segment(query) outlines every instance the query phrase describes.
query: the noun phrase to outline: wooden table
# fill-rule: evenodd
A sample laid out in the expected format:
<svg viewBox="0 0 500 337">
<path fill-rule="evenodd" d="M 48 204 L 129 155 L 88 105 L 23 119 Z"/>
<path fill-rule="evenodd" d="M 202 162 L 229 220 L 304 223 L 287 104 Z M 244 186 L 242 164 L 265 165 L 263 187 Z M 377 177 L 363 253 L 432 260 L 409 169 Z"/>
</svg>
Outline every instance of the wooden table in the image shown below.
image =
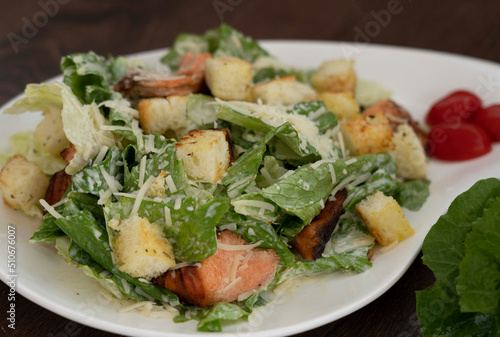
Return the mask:
<svg viewBox="0 0 500 337">
<path fill-rule="evenodd" d="M 258 39 L 304 39 L 352 41 L 418 47 L 462 54 L 495 61 L 500 60 L 500 53 L 498 16 L 500 9 L 498 1 L 436 1 L 429 3 L 408 0 L 374 1 L 364 0 L 348 1 L 265 1 L 261 0 L 169 1 L 89 1 L 67 0 L 17 1 L 1 0 L 2 16 L 0 23 L 0 105 L 22 91 L 27 83 L 40 82 L 58 74 L 60 56 L 75 52 L 93 50 L 97 53 L 119 55 L 169 46 L 179 32 L 200 33 L 217 26 L 223 21 Z M 415 310 L 415 291 L 428 287 L 434 280 L 432 273 L 422 263 L 419 255 L 404 276 L 385 294 L 364 308 L 342 319 L 296 336 L 420 336 Z M 15 330 L 8 330 L 6 320 L 8 286 L 0 283 L 1 335 L 14 336 L 117 336 L 112 334 L 81 325 L 54 314 L 18 295 L 16 300 L 17 318 Z M 371 32 L 363 37 L 360 32 Z"/>
</svg>

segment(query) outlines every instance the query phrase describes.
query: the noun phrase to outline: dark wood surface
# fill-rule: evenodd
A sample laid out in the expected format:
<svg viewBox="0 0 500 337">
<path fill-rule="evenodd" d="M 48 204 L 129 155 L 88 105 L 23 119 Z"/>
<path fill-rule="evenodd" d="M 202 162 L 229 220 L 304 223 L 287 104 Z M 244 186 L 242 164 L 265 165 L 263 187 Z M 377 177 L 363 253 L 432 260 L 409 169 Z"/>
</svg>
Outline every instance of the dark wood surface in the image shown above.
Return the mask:
<svg viewBox="0 0 500 337">
<path fill-rule="evenodd" d="M 20 93 L 27 83 L 42 81 L 59 74 L 59 59 L 69 53 L 92 50 L 98 53 L 119 55 L 165 47 L 169 46 L 179 32 L 199 33 L 219 25 L 223 21 L 258 39 L 303 39 L 355 41 L 360 39 L 358 32 L 363 31 L 391 8 L 394 14 L 384 17 L 384 24 L 373 30 L 368 43 L 408 46 L 458 53 L 498 62 L 500 58 L 500 45 L 497 40 L 500 35 L 500 3 L 496 1 L 433 1 L 401 0 L 396 7 L 397 0 L 315 1 L 275 1 L 253 0 L 180 1 L 58 0 L 24 1 L 0 0 L 1 15 L 0 26 L 0 105 Z M 420 335 L 415 309 L 415 291 L 428 287 L 434 280 L 432 273 L 422 264 L 419 255 L 406 274 L 385 294 L 364 308 L 335 322 L 298 335 L 305 336 L 390 336 L 404 337 Z M 1 335 L 14 336 L 117 336 L 112 334 L 81 325 L 54 314 L 18 295 L 16 299 L 17 316 L 15 330 L 8 329 L 6 319 L 8 286 L 0 282 Z M 40 26 L 30 30 L 26 22 Z M 48 7 L 42 4 L 53 4 Z"/>
</svg>

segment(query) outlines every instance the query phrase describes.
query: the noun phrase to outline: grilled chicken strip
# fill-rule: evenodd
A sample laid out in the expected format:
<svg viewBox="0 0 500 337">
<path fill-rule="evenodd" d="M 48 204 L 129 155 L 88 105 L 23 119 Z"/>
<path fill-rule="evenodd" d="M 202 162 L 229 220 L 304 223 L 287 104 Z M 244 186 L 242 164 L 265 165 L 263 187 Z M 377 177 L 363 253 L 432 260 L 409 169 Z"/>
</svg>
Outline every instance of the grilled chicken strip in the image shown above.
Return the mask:
<svg viewBox="0 0 500 337">
<path fill-rule="evenodd" d="M 236 300 L 242 295 L 250 296 L 254 292 L 267 286 L 274 278 L 277 266 L 280 259 L 274 250 L 270 249 L 255 248 L 245 249 L 248 243 L 238 235 L 231 231 L 225 230 L 217 233 L 218 251 L 205 260 L 194 266 L 187 266 L 170 271 L 152 280 L 157 285 L 170 290 L 178 295 L 182 301 L 201 307 L 206 307 L 221 302 L 231 302 Z"/>
<path fill-rule="evenodd" d="M 326 243 L 328 242 L 343 211 L 343 203 L 347 195 L 347 189 L 343 189 L 335 194 L 335 201 L 327 201 L 322 211 L 312 220 L 310 224 L 304 227 L 300 233 L 296 235 L 294 239 L 291 243 L 293 248 L 306 260 L 314 260 L 322 256 Z"/>
</svg>

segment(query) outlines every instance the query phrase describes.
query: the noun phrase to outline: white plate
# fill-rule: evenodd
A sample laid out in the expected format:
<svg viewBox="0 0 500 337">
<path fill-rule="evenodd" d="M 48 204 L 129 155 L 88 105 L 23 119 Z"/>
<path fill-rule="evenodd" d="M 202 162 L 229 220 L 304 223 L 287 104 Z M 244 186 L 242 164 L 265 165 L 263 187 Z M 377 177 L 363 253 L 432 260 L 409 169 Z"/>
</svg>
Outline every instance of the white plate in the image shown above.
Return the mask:
<svg viewBox="0 0 500 337">
<path fill-rule="evenodd" d="M 492 153 L 477 159 L 458 163 L 430 161 L 428 176 L 432 181 L 430 198 L 419 212 L 404 212 L 417 233 L 389 252 L 376 254 L 371 269 L 362 274 L 346 273 L 334 273 L 320 277 L 316 277 L 300 286 L 298 290 L 284 295 L 275 303 L 256 310 L 254 319 L 250 322 L 243 322 L 227 326 L 219 336 L 249 335 L 262 337 L 288 335 L 311 329 L 333 321 L 354 312 L 382 295 L 402 276 L 418 254 L 425 235 L 455 197 L 480 179 L 499 175 L 500 161 L 500 144 L 495 144 Z M 409 110 L 417 119 L 422 120 L 425 113 L 433 102 L 451 91 L 460 88 L 478 92 L 486 104 L 500 101 L 500 92 L 495 84 L 500 76 L 500 66 L 490 62 L 460 56 L 413 49 L 369 45 L 348 49 L 349 45 L 330 42 L 310 41 L 264 41 L 263 46 L 285 62 L 298 67 L 308 68 L 317 67 L 323 60 L 348 56 L 355 58 L 357 74 L 360 78 L 377 81 L 393 91 L 395 100 Z M 173 336 L 215 336 L 196 332 L 196 321 L 176 325 L 169 319 L 154 319 L 145 317 L 136 312 L 118 313 L 114 306 L 102 300 L 96 282 L 65 262 L 56 252 L 53 246 L 42 244 L 29 244 L 28 240 L 40 222 L 11 210 L 0 201 L 0 247 L 0 277 L 5 282 L 9 274 L 7 270 L 6 240 L 8 223 L 16 226 L 17 291 L 32 301 L 62 316 L 80 323 L 119 334 L 149 336 L 162 336 L 166 333 Z M 0 117 L 0 151 L 6 151 L 8 136 L 22 130 L 33 130 L 39 120 L 33 113 L 19 116 L 1 115 Z M 153 64 L 165 51 L 153 51 L 135 55 Z"/>
</svg>

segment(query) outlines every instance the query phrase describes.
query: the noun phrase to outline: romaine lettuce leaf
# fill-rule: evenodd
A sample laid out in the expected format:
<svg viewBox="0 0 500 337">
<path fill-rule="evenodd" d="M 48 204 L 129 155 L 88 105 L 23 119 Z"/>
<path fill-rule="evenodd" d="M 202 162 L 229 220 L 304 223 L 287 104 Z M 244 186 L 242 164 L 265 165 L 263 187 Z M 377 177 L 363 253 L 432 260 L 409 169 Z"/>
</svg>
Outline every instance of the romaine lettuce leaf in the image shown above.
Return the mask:
<svg viewBox="0 0 500 337">
<path fill-rule="evenodd" d="M 178 297 L 167 289 L 157 287 L 152 284 L 145 283 L 134 277 L 122 272 L 114 265 L 110 246 L 108 240 L 108 236 L 105 229 L 101 228 L 92 214 L 88 211 L 84 210 L 76 213 L 70 216 L 59 218 L 56 221 L 57 225 L 80 247 L 98 264 L 108 271 L 141 289 L 145 293 L 154 299 L 161 302 L 174 303 L 179 303 Z"/>
<path fill-rule="evenodd" d="M 280 262 L 287 266 L 291 265 L 295 262 L 295 258 L 293 254 L 285 243 L 283 239 L 279 237 L 274 228 L 269 224 L 263 221 L 256 220 L 234 212 L 229 210 L 219 222 L 218 227 L 227 228 L 242 236 L 247 242 L 254 243 L 259 241 L 263 241 L 258 247 L 263 248 L 274 249 L 280 257 Z"/>
<path fill-rule="evenodd" d="M 82 104 L 103 103 L 102 107 L 105 115 L 109 120 L 112 125 L 129 125 L 133 118 L 137 116 L 137 111 L 131 108 L 129 102 L 123 98 L 121 94 L 113 90 L 112 86 L 118 82 L 132 67 L 142 65 L 141 62 L 128 60 L 124 57 L 108 58 L 98 55 L 93 52 L 71 54 L 63 57 L 61 61 L 61 69 L 64 75 L 63 82 L 70 87 L 75 96 L 79 99 Z"/>
<path fill-rule="evenodd" d="M 276 135 L 286 135 L 290 133 L 293 128 L 288 122 L 276 128 L 273 128 L 258 142 L 249 150 L 242 155 L 231 165 L 227 171 L 227 175 L 222 179 L 222 183 L 227 186 L 229 198 L 234 198 L 238 196 L 255 180 L 265 152 L 267 143 Z"/>
<path fill-rule="evenodd" d="M 9 142 L 11 146 L 11 150 L 10 153 L 0 154 L 0 168 L 7 163 L 10 158 L 15 155 L 21 155 L 31 162 L 36 163 L 45 174 L 52 175 L 57 172 L 63 170 L 66 165 L 66 161 L 59 156 L 55 156 L 45 151 L 41 143 L 34 137 L 34 133 L 30 131 L 16 133 L 9 138 Z"/>
<path fill-rule="evenodd" d="M 57 238 L 66 237 L 66 235 L 57 225 L 55 221 L 56 219 L 50 214 L 44 215 L 42 224 L 39 227 L 34 233 L 30 239 L 30 243 L 34 243 L 43 242 L 48 243 L 55 242 Z"/>
<path fill-rule="evenodd" d="M 313 101 L 311 102 L 303 102 L 297 103 L 290 107 L 287 111 L 288 114 L 304 115 L 316 125 L 319 134 L 323 134 L 327 131 L 333 129 L 337 124 L 337 118 L 332 112 L 328 111 L 322 101 Z"/>
<path fill-rule="evenodd" d="M 395 197 L 398 202 L 401 206 L 406 208 L 412 211 L 418 211 L 423 205 L 426 201 L 430 193 L 429 190 L 430 181 L 427 179 L 422 179 L 420 180 L 416 180 L 403 182 L 400 186 L 400 191 Z"/>
<path fill-rule="evenodd" d="M 199 54 L 209 52 L 209 45 L 207 39 L 203 36 L 194 34 L 184 33 L 177 36 L 172 46 L 166 55 L 162 57 L 160 61 L 166 65 L 169 66 L 172 71 L 177 71 L 178 68 L 183 56 L 188 52 L 190 52 L 193 54 Z"/>
<path fill-rule="evenodd" d="M 496 309 L 491 307 L 491 302 L 483 300 L 488 296 L 498 294 L 498 264 L 486 263 L 484 272 L 488 278 L 477 277 L 485 275 L 470 274 L 474 269 L 471 264 L 495 260 L 500 254 L 498 245 L 492 251 L 482 250 L 478 253 L 476 244 L 484 247 L 480 238 L 484 235 L 482 230 L 487 230 L 488 235 L 493 235 L 492 240 L 496 240 L 495 235 L 498 231 L 491 232 L 491 225 L 498 227 L 498 222 L 492 223 L 485 219 L 485 209 L 492 206 L 500 196 L 500 180 L 493 178 L 478 181 L 468 190 L 457 197 L 450 206 L 447 213 L 439 218 L 438 222 L 432 227 L 423 243 L 423 261 L 433 272 L 436 278 L 436 283 L 429 289 L 417 292 L 417 313 L 423 336 L 497 336 L 500 325 L 500 319 L 498 314 L 486 314 L 479 312 L 464 312 L 460 310 L 462 302 L 461 293 L 464 292 L 463 309 L 468 310 L 473 308 L 491 312 L 498 310 L 498 301 L 496 305 Z M 474 294 L 477 288 L 481 289 L 477 294 L 477 302 L 468 294 L 469 285 Z M 484 261 L 483 253 L 494 254 Z M 440 303 L 439 310 L 435 310 L 435 303 Z M 476 223 L 479 223 L 479 229 L 475 229 Z M 492 214 L 493 222 L 497 215 Z M 456 285 L 460 281 L 460 288 Z"/>
<path fill-rule="evenodd" d="M 177 37 L 172 47 L 167 54 L 160 61 L 169 66 L 172 71 L 176 71 L 182 58 L 186 52 L 190 52 L 194 54 L 198 54 L 206 52 L 212 53 L 215 57 L 237 57 L 252 62 L 263 56 L 269 56 L 268 52 L 261 48 L 256 41 L 226 24 L 223 24 L 217 28 L 207 31 L 204 35 L 186 34 L 182 34 Z"/>
<path fill-rule="evenodd" d="M 275 184 L 263 189 L 260 194 L 290 214 L 301 219 L 301 225 L 296 222 L 282 223 L 282 235 L 293 237 L 319 213 L 323 207 L 323 204 L 334 188 L 339 189 L 345 187 L 348 183 L 353 183 L 358 179 L 363 178 L 363 182 L 374 171 L 380 167 L 393 160 L 391 156 L 386 154 L 378 154 L 376 155 L 365 155 L 357 157 L 355 161 L 351 159 L 344 159 L 333 161 L 321 161 L 316 164 L 302 166 L 285 178 L 282 179 Z"/>
<path fill-rule="evenodd" d="M 217 248 L 216 235 L 215 229 L 219 219 L 228 211 L 228 200 L 214 198 L 201 205 L 197 199 L 176 194 L 164 202 L 159 202 L 143 200 L 138 211 L 138 216 L 143 217 L 147 217 L 150 222 L 156 223 L 164 228 L 167 238 L 171 239 L 175 256 L 178 261 L 184 261 L 195 262 L 204 260 L 216 252 Z M 109 210 L 106 215 L 107 219 L 113 218 L 118 214 L 119 218 L 124 219 L 128 217 L 136 199 L 126 197 L 122 197 L 119 202 L 107 204 Z M 165 207 L 169 208 L 171 224 L 167 224 L 165 220 Z M 177 198 L 181 200 L 177 207 L 175 206 Z"/>
<path fill-rule="evenodd" d="M 301 157 L 314 156 L 318 160 L 320 153 L 320 149 L 317 149 L 310 143 L 311 137 L 307 137 L 300 132 L 314 137 L 318 134 L 318 130 L 315 124 L 305 116 L 296 114 L 288 114 L 284 108 L 276 106 L 260 105 L 255 103 L 241 102 L 228 102 L 218 101 L 216 108 L 218 117 L 224 120 L 255 131 L 267 133 L 271 131 L 275 128 L 289 122 L 291 127 L 289 132 L 278 135 L 279 139 L 289 147 L 294 152 Z M 331 140 L 325 136 L 322 136 L 327 148 Z M 333 153 L 333 144 L 329 150 Z"/>
<path fill-rule="evenodd" d="M 462 312 L 476 312 L 500 316 L 500 195 L 487 205 L 483 213 L 483 216 L 472 224 L 472 230 L 467 236 L 465 240 L 465 255 L 459 267 L 459 273 L 457 281 L 457 292 L 460 298 L 460 308 Z"/>
</svg>

